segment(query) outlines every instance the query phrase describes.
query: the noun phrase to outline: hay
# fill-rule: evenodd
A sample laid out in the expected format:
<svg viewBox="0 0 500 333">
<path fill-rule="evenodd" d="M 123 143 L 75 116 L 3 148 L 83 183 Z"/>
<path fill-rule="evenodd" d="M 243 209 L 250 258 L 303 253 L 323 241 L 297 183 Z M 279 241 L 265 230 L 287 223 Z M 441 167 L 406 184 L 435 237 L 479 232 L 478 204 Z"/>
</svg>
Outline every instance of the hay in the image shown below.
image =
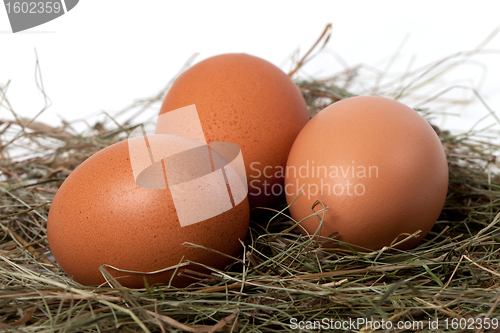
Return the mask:
<svg viewBox="0 0 500 333">
<path fill-rule="evenodd" d="M 294 319 L 315 325 L 344 320 L 372 319 L 375 326 L 387 322 L 407 321 L 418 326 L 406 331 L 432 331 L 432 322 L 438 320 L 442 331 L 447 323 L 451 330 L 458 331 L 473 320 L 475 329 L 500 315 L 500 175 L 491 171 L 500 166 L 497 158 L 500 147 L 484 139 L 480 133 L 453 134 L 435 127 L 445 149 L 449 163 L 450 181 L 448 198 L 438 222 L 417 248 L 407 251 L 383 249 L 375 252 L 335 251 L 318 248 L 317 242 L 303 237 L 288 214 L 285 205 L 267 209 L 270 218 L 252 221 L 247 239 L 238 259 L 223 271 L 212 270 L 211 276 L 181 269 L 181 273 L 195 278 L 200 281 L 184 289 L 153 286 L 139 290 L 126 289 L 110 277 L 110 284 L 97 287 L 81 286 L 69 279 L 52 260 L 46 237 L 46 222 L 51 200 L 66 176 L 89 156 L 114 143 L 125 139 L 136 124 L 129 120 L 156 108 L 166 90 L 150 98 L 138 101 L 112 119 L 108 117 L 88 126 L 83 132 L 69 123 L 52 126 L 18 116 L 9 105 L 5 85 L 0 92 L 1 107 L 11 111 L 15 120 L 0 122 L 0 324 L 5 331 L 39 332 L 159 332 L 184 331 L 191 332 L 252 331 L 259 332 L 292 331 Z M 366 84 L 360 84 L 360 73 L 365 67 L 360 66 L 323 80 L 297 80 L 312 114 L 333 102 L 352 95 L 368 93 Z M 425 68 L 409 73 L 392 85 L 376 78 L 377 86 L 369 87 L 372 92 L 395 98 L 414 97 L 426 103 L 440 96 L 418 96 L 418 89 L 479 51 L 475 50 L 450 57 Z M 422 109 L 422 114 L 432 116 L 433 108 Z M 305 331 L 319 331 L 319 326 L 310 326 Z M 350 327 L 338 331 L 357 330 Z M 405 331 L 394 328 L 389 331 Z"/>
</svg>

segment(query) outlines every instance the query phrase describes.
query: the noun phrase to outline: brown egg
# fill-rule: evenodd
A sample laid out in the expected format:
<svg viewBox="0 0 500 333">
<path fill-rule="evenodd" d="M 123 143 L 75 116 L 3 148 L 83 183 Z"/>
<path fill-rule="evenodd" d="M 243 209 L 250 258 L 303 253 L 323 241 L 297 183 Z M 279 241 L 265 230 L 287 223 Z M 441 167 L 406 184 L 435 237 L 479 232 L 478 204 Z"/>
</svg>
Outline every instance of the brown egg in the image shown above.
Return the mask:
<svg viewBox="0 0 500 333">
<path fill-rule="evenodd" d="M 365 96 L 349 98 L 332 104 L 313 117 L 297 137 L 288 158 L 285 182 L 287 201 L 290 205 L 301 191 L 309 187 L 290 207 L 291 215 L 298 221 L 305 219 L 301 224 L 309 234 L 314 234 L 320 225 L 317 217 L 307 217 L 313 214 L 313 206 L 318 199 L 327 207 L 321 230 L 321 236 L 337 235 L 336 239 L 359 247 L 375 250 L 395 243 L 421 229 L 420 235 L 402 244 L 397 248 L 408 249 L 414 246 L 430 231 L 440 214 L 446 198 L 448 183 L 448 170 L 446 156 L 438 136 L 424 118 L 412 109 L 399 102 L 384 97 Z M 314 208 L 315 212 L 321 211 L 322 206 L 318 203 Z M 322 219 L 322 213 L 317 216 Z"/>
<path fill-rule="evenodd" d="M 283 193 L 284 168 L 288 154 L 295 138 L 309 119 L 308 109 L 299 90 L 291 79 L 276 66 L 260 58 L 245 54 L 224 54 L 209 58 L 195 65 L 186 71 L 177 79 L 164 99 L 160 114 L 194 104 L 197 109 L 207 142 L 233 142 L 241 148 L 246 170 L 249 191 L 248 195 L 251 207 L 273 205 Z"/>
<path fill-rule="evenodd" d="M 247 233 L 249 221 L 249 206 L 246 198 L 233 208 L 221 214 L 200 222 L 184 226 L 180 225 L 170 189 L 146 189 L 137 185 L 133 173 L 129 148 L 145 137 L 139 137 L 117 143 L 93 155 L 73 171 L 57 192 L 49 212 L 47 229 L 50 248 L 54 257 L 65 272 L 77 282 L 87 285 L 96 285 L 106 282 L 98 267 L 108 265 L 118 269 L 104 268 L 125 286 L 137 288 L 144 286 L 144 278 L 150 283 L 169 283 L 173 270 L 153 273 L 189 260 L 222 269 L 230 262 L 228 258 L 203 249 L 183 246 L 186 241 L 231 255 L 237 254 Z M 148 136 L 149 144 L 160 144 L 164 147 L 180 152 L 195 146 L 192 140 L 181 137 L 173 142 L 166 136 L 155 135 Z M 193 280 L 175 275 L 173 286 L 185 286 Z M 200 266 L 190 265 L 189 269 L 203 271 Z M 201 208 L 192 206 L 193 212 Z M 133 272 L 150 272 L 143 274 Z"/>
</svg>

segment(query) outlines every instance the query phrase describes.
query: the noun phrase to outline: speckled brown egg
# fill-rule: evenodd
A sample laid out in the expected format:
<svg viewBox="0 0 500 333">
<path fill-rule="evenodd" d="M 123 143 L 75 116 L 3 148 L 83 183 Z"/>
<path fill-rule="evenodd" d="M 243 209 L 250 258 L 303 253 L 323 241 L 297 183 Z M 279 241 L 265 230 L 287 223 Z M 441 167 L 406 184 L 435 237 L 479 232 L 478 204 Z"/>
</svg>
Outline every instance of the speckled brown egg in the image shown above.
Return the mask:
<svg viewBox="0 0 500 333">
<path fill-rule="evenodd" d="M 230 255 L 236 255 L 241 246 L 240 241 L 245 239 L 249 222 L 249 207 L 247 199 L 228 211 L 201 222 L 181 227 L 169 189 L 147 189 L 136 185 L 130 159 L 129 146 L 133 140 L 143 140 L 143 138 L 133 138 L 113 145 L 93 155 L 74 170 L 61 186 L 53 200 L 49 213 L 47 228 L 49 245 L 54 257 L 62 269 L 77 282 L 86 285 L 98 285 L 106 281 L 99 269 L 101 265 L 124 286 L 139 288 L 144 286 L 144 278 L 150 284 L 158 283 L 169 284 L 173 270 L 153 273 L 189 260 L 220 269 L 224 268 L 230 260 L 226 257 L 206 250 L 181 245 L 186 242 L 209 248 Z M 177 275 L 172 280 L 173 286 L 184 286 L 193 281 Z M 188 138 L 182 138 L 180 148 L 178 144 L 172 148 L 181 151 L 193 147 Z M 163 136 L 148 136 L 150 144 L 155 140 L 165 140 Z M 189 269 L 203 271 L 200 266 L 190 265 Z M 166 141 L 160 141 L 165 146 L 173 143 Z M 150 274 L 135 273 L 145 272 Z"/>
<path fill-rule="evenodd" d="M 291 150 L 287 164 L 286 182 L 287 200 L 290 205 L 303 189 L 304 193 L 290 206 L 291 215 L 298 221 L 303 220 L 304 234 L 314 234 L 320 225 L 319 219 L 324 217 L 320 232 L 322 236 L 334 236 L 336 240 L 354 245 L 359 248 L 374 250 L 393 245 L 419 230 L 421 234 L 397 246 L 402 249 L 408 249 L 416 245 L 432 228 L 439 216 L 446 198 L 448 183 L 448 169 L 446 156 L 440 140 L 429 123 L 414 110 L 399 102 L 387 98 L 371 96 L 349 98 L 332 104 L 313 117 L 300 133 Z M 316 217 L 307 217 L 324 207 L 315 200 L 320 200 L 327 208 Z"/>
<path fill-rule="evenodd" d="M 260 58 L 246 54 L 224 54 L 209 58 L 198 63 L 186 71 L 177 79 L 164 99 L 160 114 L 190 105 L 195 104 L 208 142 L 233 142 L 240 146 L 245 164 L 248 183 L 250 207 L 271 206 L 283 193 L 284 170 L 288 154 L 295 138 L 309 119 L 308 109 L 299 90 L 291 79 L 276 66 Z"/>
</svg>

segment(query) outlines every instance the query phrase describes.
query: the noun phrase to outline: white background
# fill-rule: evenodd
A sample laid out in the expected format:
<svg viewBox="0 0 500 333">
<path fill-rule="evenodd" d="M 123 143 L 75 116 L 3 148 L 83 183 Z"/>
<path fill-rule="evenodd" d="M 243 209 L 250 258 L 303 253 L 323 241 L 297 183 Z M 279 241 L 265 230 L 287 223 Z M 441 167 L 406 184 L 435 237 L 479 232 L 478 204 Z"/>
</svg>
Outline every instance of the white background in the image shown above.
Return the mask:
<svg viewBox="0 0 500 333">
<path fill-rule="evenodd" d="M 332 37 L 325 51 L 305 67 L 301 75 L 326 76 L 360 64 L 383 70 L 402 43 L 407 40 L 389 71 L 400 74 L 409 66 L 417 68 L 455 53 L 474 49 L 500 25 L 498 1 L 247 1 L 171 1 L 149 0 L 134 1 L 114 0 L 82 0 L 75 8 L 60 18 L 21 33 L 12 34 L 4 6 L 0 6 L 0 87 L 8 85 L 7 96 L 16 114 L 32 118 L 43 108 L 44 100 L 35 83 L 35 49 L 38 55 L 45 90 L 53 103 L 38 119 L 49 122 L 58 122 L 58 116 L 68 120 L 97 117 L 103 110 L 112 114 L 138 99 L 152 96 L 162 89 L 192 54 L 199 52 L 196 62 L 219 53 L 244 52 L 264 58 L 288 72 L 291 54 L 298 48 L 304 53 L 317 39 L 327 23 L 333 23 Z M 485 54 L 479 54 L 440 80 L 438 87 L 424 93 L 432 94 L 453 84 L 477 87 L 491 108 L 497 112 L 500 108 L 500 33 L 485 48 Z M 487 114 L 486 108 L 477 103 L 451 108 L 447 112 L 458 115 L 435 120 L 442 126 L 453 129 L 466 130 L 474 121 Z M 457 90 L 452 97 L 468 99 L 473 93 Z M 0 107 L 0 119 L 10 117 L 8 109 Z M 484 122 L 484 127 L 495 122 L 490 116 Z"/>
</svg>

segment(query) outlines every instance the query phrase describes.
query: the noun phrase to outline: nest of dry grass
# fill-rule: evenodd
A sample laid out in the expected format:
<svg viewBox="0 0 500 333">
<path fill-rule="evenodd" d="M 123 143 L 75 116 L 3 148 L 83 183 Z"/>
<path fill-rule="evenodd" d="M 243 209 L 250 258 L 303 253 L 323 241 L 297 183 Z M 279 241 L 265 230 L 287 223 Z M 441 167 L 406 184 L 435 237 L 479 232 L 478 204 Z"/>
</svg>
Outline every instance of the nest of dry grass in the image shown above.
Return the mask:
<svg viewBox="0 0 500 333">
<path fill-rule="evenodd" d="M 110 118 L 90 125 L 85 131 L 78 131 L 69 123 L 53 126 L 17 116 L 10 106 L 3 86 L 0 97 L 2 107 L 11 110 L 16 119 L 0 123 L 0 330 L 30 332 L 195 332 L 244 331 L 259 332 L 294 331 L 293 320 L 301 321 L 305 331 L 335 331 L 316 325 L 360 319 L 371 320 L 374 328 L 389 320 L 395 326 L 384 331 L 439 331 L 448 327 L 450 331 L 487 331 L 486 324 L 500 315 L 500 176 L 490 170 L 499 167 L 498 156 L 500 147 L 475 133 L 453 134 L 435 127 L 447 154 L 450 177 L 448 198 L 438 222 L 418 247 L 408 251 L 382 249 L 374 252 L 334 251 L 319 248 L 315 242 L 304 238 L 293 226 L 295 222 L 288 217 L 285 205 L 272 208 L 271 218 L 252 220 L 247 240 L 238 260 L 224 270 L 206 276 L 194 275 L 200 281 L 184 289 L 156 286 L 135 290 L 122 287 L 115 281 L 98 288 L 79 285 L 68 278 L 51 258 L 46 235 L 46 221 L 52 199 L 65 178 L 89 156 L 110 145 L 126 138 L 136 124 L 126 120 L 121 123 Z M 332 102 L 352 95 L 370 93 L 356 85 L 362 67 L 357 67 L 324 80 L 296 80 L 313 114 Z M 418 84 L 465 57 L 471 57 L 472 53 L 462 53 L 405 76 L 407 85 L 376 87 L 377 93 L 395 98 L 413 95 Z M 161 102 L 165 89 L 156 96 L 139 101 L 122 112 L 129 115 L 141 113 Z M 419 326 L 408 329 L 397 329 L 396 324 L 403 321 Z M 346 326 L 337 331 L 356 331 L 362 327 Z M 433 109 L 422 109 L 423 115 L 432 115 Z M 439 330 L 433 329 L 432 322 L 438 320 Z M 304 62 L 305 57 L 296 63 L 299 68 Z M 372 331 L 368 325 L 362 332 Z"/>
</svg>

